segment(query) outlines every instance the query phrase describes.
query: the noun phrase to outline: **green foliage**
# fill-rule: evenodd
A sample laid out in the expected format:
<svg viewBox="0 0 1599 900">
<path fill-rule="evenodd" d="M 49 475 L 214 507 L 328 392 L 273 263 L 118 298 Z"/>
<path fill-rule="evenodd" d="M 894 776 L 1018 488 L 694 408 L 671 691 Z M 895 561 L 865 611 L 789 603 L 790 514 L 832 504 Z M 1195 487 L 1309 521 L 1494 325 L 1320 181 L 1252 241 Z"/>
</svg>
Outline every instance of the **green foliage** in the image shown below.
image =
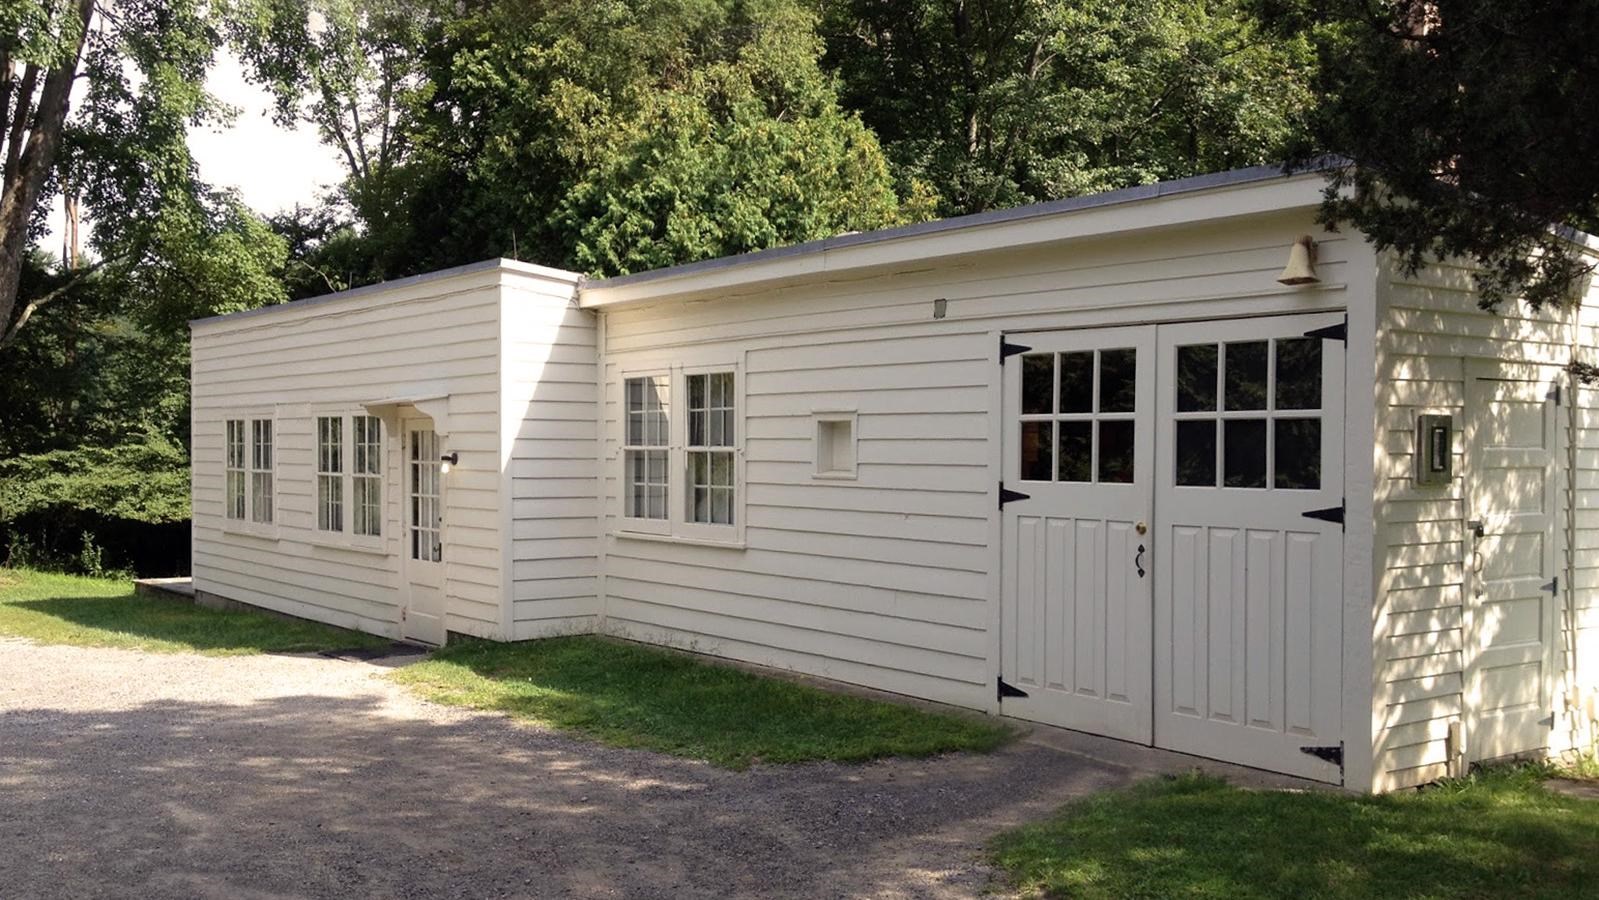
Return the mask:
<svg viewBox="0 0 1599 900">
<path fill-rule="evenodd" d="M 1395 251 L 1412 270 L 1431 257 L 1465 257 L 1481 265 L 1478 286 L 1487 308 L 1520 297 L 1534 307 L 1568 302 L 1591 269 L 1550 226 L 1563 225 L 1592 230 L 1599 226 L 1599 171 L 1589 160 L 1599 138 L 1599 55 L 1592 50 L 1599 33 L 1599 0 L 1426 0 L 1274 0 L 1265 4 L 1281 32 L 1313 36 L 1319 48 L 1322 97 L 1299 155 L 1308 158 L 1329 150 L 1349 158 L 1328 194 L 1323 220 L 1358 226 L 1378 247 Z"/>
<path fill-rule="evenodd" d="M 944 200 L 940 212 L 952 214 L 1082 194 L 1280 159 L 1312 101 L 1309 84 L 1315 59 L 1302 38 L 1267 39 L 1243 3 L 1228 0 L 1127 2 L 1123 0 L 1007 0 L 954 4 L 933 0 L 841 0 L 825 3 L 830 64 L 845 83 L 844 99 L 882 139 L 902 176 L 932 184 Z"/>
<path fill-rule="evenodd" d="M 38 513 L 58 514 L 84 511 L 137 522 L 158 523 L 181 521 L 189 517 L 188 459 L 184 449 L 159 434 L 148 434 L 111 447 L 87 446 L 17 456 L 0 461 L 0 524 Z"/>
<path fill-rule="evenodd" d="M 702 661 L 681 653 L 594 637 L 571 637 L 510 644 L 473 640 L 454 641 L 425 661 L 394 672 L 393 678 L 437 702 L 502 712 L 546 726 L 571 731 L 616 746 L 640 748 L 701 759 L 734 769 L 755 763 L 793 763 L 817 760 L 857 761 L 892 756 L 924 756 L 948 752 L 993 750 L 1013 737 L 1008 727 L 972 716 L 926 712 L 913 707 L 839 694 Z"/>
<path fill-rule="evenodd" d="M 1521 896 L 1586 898 L 1599 880 L 1599 802 L 1553 795 L 1542 788 L 1539 769 L 1497 770 L 1415 793 L 1362 797 L 1327 791 L 1284 792 L 1243 790 L 1204 775 L 1146 781 L 1126 790 L 1098 795 L 1063 808 L 1053 819 L 1006 833 L 995 842 L 992 855 L 1028 895 L 1092 898 L 1167 897 L 1257 898 L 1280 897 L 1352 898 L 1389 897 L 1431 898 Z"/>
<path fill-rule="evenodd" d="M 112 647 L 164 653 L 189 652 L 220 656 L 316 651 L 383 646 L 385 639 L 302 620 L 284 618 L 251 611 L 218 611 L 178 600 L 137 596 L 126 578 L 111 579 L 50 574 L 12 568 L 0 570 L 0 636 L 22 638 L 42 643 L 97 647 Z"/>
</svg>

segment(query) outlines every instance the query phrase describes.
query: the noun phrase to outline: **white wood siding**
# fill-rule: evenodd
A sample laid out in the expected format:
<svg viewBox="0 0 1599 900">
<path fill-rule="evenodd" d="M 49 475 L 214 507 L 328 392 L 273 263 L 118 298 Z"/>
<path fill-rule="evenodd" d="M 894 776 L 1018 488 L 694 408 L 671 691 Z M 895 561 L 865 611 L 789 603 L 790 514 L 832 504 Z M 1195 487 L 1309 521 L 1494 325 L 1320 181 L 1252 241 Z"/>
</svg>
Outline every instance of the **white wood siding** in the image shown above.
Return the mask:
<svg viewBox="0 0 1599 900">
<path fill-rule="evenodd" d="M 1466 358 L 1484 358 L 1522 365 L 1530 376 L 1562 382 L 1576 335 L 1570 310 L 1533 310 L 1511 303 L 1495 314 L 1479 310 L 1469 268 L 1455 264 L 1431 264 L 1413 278 L 1405 276 L 1393 260 L 1384 259 L 1378 270 L 1377 402 L 1375 464 L 1377 525 L 1374 672 L 1375 790 L 1390 790 L 1432 781 L 1449 773 L 1449 726 L 1465 716 L 1465 565 L 1469 554 L 1463 432 L 1465 422 Z M 1449 414 L 1454 420 L 1453 481 L 1447 486 L 1418 487 L 1413 483 L 1416 417 L 1423 413 Z M 1556 461 L 1562 504 L 1569 502 L 1564 448 Z M 1564 528 L 1558 528 L 1559 554 L 1565 554 Z M 1562 606 L 1572 598 L 1563 590 Z M 1590 463 L 1599 468 L 1599 452 Z M 1567 521 L 1563 508 L 1556 521 Z"/>
<path fill-rule="evenodd" d="M 598 615 L 597 401 L 595 315 L 577 308 L 571 282 L 514 274 L 507 278 L 504 296 L 502 418 L 507 425 L 502 446 L 508 489 L 506 564 L 510 577 L 509 636 L 515 640 L 595 630 Z"/>
<path fill-rule="evenodd" d="M 603 585 L 605 627 L 610 632 L 982 709 L 996 710 L 993 684 L 998 668 L 999 521 L 996 502 L 1000 455 L 998 338 L 1001 332 L 1339 309 L 1352 256 L 1369 284 L 1369 253 L 1358 240 L 1323 234 L 1318 288 L 1293 290 L 1276 284 L 1290 242 L 1301 233 L 1316 233 L 1310 209 L 1300 209 L 1218 223 L 973 257 L 951 257 L 914 268 L 642 306 L 603 309 Z M 693 365 L 738 360 L 743 387 L 745 545 L 742 550 L 620 535 L 621 372 L 679 363 Z M 858 481 L 813 479 L 813 411 L 854 409 L 858 414 Z M 934 299 L 947 301 L 946 317 L 934 320 Z"/>
<path fill-rule="evenodd" d="M 1556 686 L 1556 711 L 1563 716 L 1556 729 L 1557 751 L 1573 750 L 1592 754 L 1599 743 L 1599 386 L 1576 384 L 1569 420 L 1572 473 L 1569 482 L 1569 521 L 1573 532 L 1566 563 L 1570 587 L 1562 607 L 1559 651 L 1563 676 Z M 1599 366 L 1599 279 L 1591 280 L 1584 304 L 1578 311 L 1579 361 Z"/>
<path fill-rule="evenodd" d="M 236 318 L 196 323 L 192 337 L 193 395 L 193 571 L 198 590 L 342 626 L 398 637 L 402 541 L 399 444 L 393 416 L 385 417 L 384 532 L 381 551 L 351 549 L 315 529 L 315 415 L 360 415 L 364 401 L 448 393 L 450 430 L 445 446 L 460 453 L 460 466 L 448 476 L 445 527 L 446 624 L 450 630 L 488 637 L 503 637 L 499 372 L 499 274 L 491 268 Z M 275 538 L 235 532 L 223 518 L 223 422 L 270 412 L 277 421 Z"/>
</svg>

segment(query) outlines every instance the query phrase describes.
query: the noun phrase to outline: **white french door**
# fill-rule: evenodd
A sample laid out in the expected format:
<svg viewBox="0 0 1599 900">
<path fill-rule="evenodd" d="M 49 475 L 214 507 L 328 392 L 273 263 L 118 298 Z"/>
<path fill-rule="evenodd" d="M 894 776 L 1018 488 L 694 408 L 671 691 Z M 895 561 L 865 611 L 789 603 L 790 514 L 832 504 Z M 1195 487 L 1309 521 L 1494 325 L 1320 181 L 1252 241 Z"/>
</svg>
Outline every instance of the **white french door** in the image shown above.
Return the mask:
<svg viewBox="0 0 1599 900">
<path fill-rule="evenodd" d="M 1161 329 L 1156 447 L 1156 511 L 1159 549 L 1155 564 L 1155 743 L 1161 747 L 1322 780 L 1338 781 L 1341 728 L 1344 411 L 1344 343 L 1306 333 L 1343 322 L 1342 313 L 1199 323 Z"/>
<path fill-rule="evenodd" d="M 404 530 L 404 563 L 407 586 L 407 603 L 402 615 L 402 634 L 405 638 L 435 644 L 443 644 L 446 638 L 443 565 L 443 482 L 440 469 L 441 455 L 439 441 L 429 418 L 403 421 L 405 463 L 403 468 L 405 507 Z"/>
<path fill-rule="evenodd" d="M 1013 351 L 1004 365 L 1004 450 L 1002 498 L 1001 704 L 1007 715 L 1329 781 L 1339 781 L 1342 654 L 1344 344 L 1336 334 L 1308 334 L 1343 322 L 1340 313 L 1008 335 Z"/>
<path fill-rule="evenodd" d="M 1004 487 L 1024 495 L 1003 505 L 1002 679 L 1019 692 L 1003 702 L 1005 714 L 1144 743 L 1150 741 L 1150 586 L 1148 548 L 1152 498 L 1155 329 L 1145 326 L 1013 336 L 1030 349 L 1005 365 L 1006 425 Z"/>
</svg>

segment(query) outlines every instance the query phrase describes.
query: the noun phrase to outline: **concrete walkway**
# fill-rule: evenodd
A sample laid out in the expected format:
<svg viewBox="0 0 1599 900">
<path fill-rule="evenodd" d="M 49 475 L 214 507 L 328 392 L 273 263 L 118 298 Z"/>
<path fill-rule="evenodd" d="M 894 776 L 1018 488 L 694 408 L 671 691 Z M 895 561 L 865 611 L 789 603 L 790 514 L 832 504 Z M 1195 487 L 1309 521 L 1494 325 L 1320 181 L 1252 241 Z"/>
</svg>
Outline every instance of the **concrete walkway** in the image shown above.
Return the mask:
<svg viewBox="0 0 1599 900">
<path fill-rule="evenodd" d="M 0 638 L 0 895 L 19 898 L 144 897 L 263 898 L 316 897 L 971 897 L 994 887 L 980 856 L 984 840 L 1007 826 L 1044 815 L 1068 799 L 1149 775 L 1203 766 L 1246 782 L 1285 785 L 1292 781 L 1068 732 L 1043 731 L 996 754 L 850 766 L 823 764 L 734 772 L 646 752 L 617 750 L 510 722 L 426 703 L 384 680 L 385 664 L 304 656 L 208 657 L 42 646 Z"/>
</svg>

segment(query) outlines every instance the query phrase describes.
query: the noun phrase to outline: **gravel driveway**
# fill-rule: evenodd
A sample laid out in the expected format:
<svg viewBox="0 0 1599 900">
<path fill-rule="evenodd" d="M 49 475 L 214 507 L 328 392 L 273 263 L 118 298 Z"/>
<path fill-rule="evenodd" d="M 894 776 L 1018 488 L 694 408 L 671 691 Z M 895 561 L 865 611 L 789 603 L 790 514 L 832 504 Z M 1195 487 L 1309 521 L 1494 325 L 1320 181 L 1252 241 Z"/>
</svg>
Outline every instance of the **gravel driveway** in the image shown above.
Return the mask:
<svg viewBox="0 0 1599 900">
<path fill-rule="evenodd" d="M 983 840 L 1010 824 L 1042 815 L 1069 797 L 1116 785 L 1147 772 L 1185 768 L 1190 759 L 1064 732 L 1020 742 L 997 754 L 853 765 L 821 764 L 732 772 L 648 752 L 617 750 L 487 716 L 430 704 L 381 678 L 386 665 L 308 656 L 207 657 L 48 646 L 0 639 L 0 895 L 9 898 L 96 897 L 807 897 L 967 897 L 991 888 L 991 873 L 978 861 Z"/>
</svg>

